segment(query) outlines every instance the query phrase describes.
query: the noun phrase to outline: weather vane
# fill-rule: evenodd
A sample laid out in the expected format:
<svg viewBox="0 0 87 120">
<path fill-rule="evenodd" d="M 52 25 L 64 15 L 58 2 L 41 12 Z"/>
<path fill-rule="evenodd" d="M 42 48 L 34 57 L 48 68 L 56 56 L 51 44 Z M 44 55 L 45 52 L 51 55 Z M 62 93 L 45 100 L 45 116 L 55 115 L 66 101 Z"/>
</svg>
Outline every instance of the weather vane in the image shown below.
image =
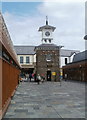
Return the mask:
<svg viewBox="0 0 87 120">
<path fill-rule="evenodd" d="M 48 16 L 46 16 L 46 25 L 48 25 Z"/>
</svg>

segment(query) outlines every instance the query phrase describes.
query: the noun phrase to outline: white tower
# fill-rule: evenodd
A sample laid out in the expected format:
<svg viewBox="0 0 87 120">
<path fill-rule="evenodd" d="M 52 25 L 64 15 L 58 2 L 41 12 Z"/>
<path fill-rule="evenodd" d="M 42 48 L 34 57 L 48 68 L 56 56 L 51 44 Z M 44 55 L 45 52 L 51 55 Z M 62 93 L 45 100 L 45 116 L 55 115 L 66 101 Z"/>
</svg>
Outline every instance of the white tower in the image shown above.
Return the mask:
<svg viewBox="0 0 87 120">
<path fill-rule="evenodd" d="M 46 25 L 39 28 L 39 31 L 43 32 L 42 33 L 42 43 L 46 44 L 50 44 L 52 42 L 53 38 L 52 34 L 56 28 L 57 27 L 55 27 L 48 25 L 48 17 L 46 15 Z"/>
</svg>

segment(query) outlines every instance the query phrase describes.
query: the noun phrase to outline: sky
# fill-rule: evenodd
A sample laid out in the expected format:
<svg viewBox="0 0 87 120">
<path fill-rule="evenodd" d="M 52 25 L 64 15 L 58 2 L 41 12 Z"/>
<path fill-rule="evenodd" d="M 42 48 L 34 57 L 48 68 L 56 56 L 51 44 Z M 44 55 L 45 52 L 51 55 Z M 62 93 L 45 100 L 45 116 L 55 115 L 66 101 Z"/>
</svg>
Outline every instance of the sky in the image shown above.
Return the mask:
<svg viewBox="0 0 87 120">
<path fill-rule="evenodd" d="M 79 0 L 60 0 L 62 1 L 57 0 L 54 3 L 53 1 L 49 2 L 46 0 L 41 1 L 37 2 L 14 2 L 7 2 L 4 0 L 2 3 L 2 13 L 6 24 L 12 40 L 14 45 L 37 45 L 41 44 L 41 32 L 38 32 L 39 27 L 40 27 L 46 24 L 45 23 L 46 16 L 48 16 L 49 25 L 56 27 L 56 29 L 53 34 L 53 43 L 55 44 L 64 46 L 64 49 L 77 50 L 84 51 L 85 49 L 85 42 L 83 38 L 84 38 L 85 32 L 85 1 Z"/>
</svg>

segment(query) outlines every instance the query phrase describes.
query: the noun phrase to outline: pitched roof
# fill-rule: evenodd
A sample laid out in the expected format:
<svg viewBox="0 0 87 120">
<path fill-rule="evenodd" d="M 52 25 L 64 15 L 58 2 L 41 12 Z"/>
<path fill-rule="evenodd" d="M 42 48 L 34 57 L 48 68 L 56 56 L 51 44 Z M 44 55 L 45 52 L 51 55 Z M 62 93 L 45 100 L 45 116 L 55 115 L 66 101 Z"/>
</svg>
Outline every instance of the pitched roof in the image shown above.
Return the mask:
<svg viewBox="0 0 87 120">
<path fill-rule="evenodd" d="M 76 54 L 80 52 L 80 51 L 75 50 L 71 50 L 61 49 L 60 54 L 62 57 L 69 57 L 73 55 L 75 52 Z"/>
<path fill-rule="evenodd" d="M 18 55 L 26 55 L 35 54 L 34 48 L 36 47 L 34 46 L 14 46 L 15 50 Z"/>
<path fill-rule="evenodd" d="M 75 55 L 73 59 L 73 62 L 76 62 L 80 61 L 87 60 L 87 50 L 82 52 L 81 52 Z"/>
<path fill-rule="evenodd" d="M 36 48 L 34 47 L 39 47 L 37 46 L 14 46 L 15 50 L 18 55 L 34 55 L 35 53 L 34 49 Z M 75 53 L 79 53 L 80 51 L 73 50 L 69 50 L 61 49 L 60 54 L 62 57 L 69 57 L 73 54 Z M 42 44 L 40 45 L 38 46 L 42 47 L 49 47 L 47 46 L 52 47 L 59 47 L 57 45 L 53 44 Z"/>
</svg>

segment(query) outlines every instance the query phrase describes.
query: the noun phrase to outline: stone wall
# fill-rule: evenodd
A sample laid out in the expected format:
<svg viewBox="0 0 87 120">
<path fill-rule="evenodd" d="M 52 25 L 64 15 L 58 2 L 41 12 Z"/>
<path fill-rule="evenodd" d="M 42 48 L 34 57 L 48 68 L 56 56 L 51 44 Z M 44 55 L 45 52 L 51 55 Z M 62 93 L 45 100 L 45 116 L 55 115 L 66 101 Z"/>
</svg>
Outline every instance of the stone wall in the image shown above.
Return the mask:
<svg viewBox="0 0 87 120">
<path fill-rule="evenodd" d="M 47 71 L 51 71 L 51 81 L 59 81 L 59 50 L 37 50 L 36 53 L 36 62 L 37 60 L 36 65 L 36 70 L 37 74 L 41 74 L 40 75 L 44 74 L 45 78 L 46 81 L 47 79 Z M 46 61 L 46 56 L 47 54 L 51 54 L 51 59 L 52 57 L 51 61 Z M 53 75 L 53 72 L 56 72 L 56 75 Z"/>
</svg>

